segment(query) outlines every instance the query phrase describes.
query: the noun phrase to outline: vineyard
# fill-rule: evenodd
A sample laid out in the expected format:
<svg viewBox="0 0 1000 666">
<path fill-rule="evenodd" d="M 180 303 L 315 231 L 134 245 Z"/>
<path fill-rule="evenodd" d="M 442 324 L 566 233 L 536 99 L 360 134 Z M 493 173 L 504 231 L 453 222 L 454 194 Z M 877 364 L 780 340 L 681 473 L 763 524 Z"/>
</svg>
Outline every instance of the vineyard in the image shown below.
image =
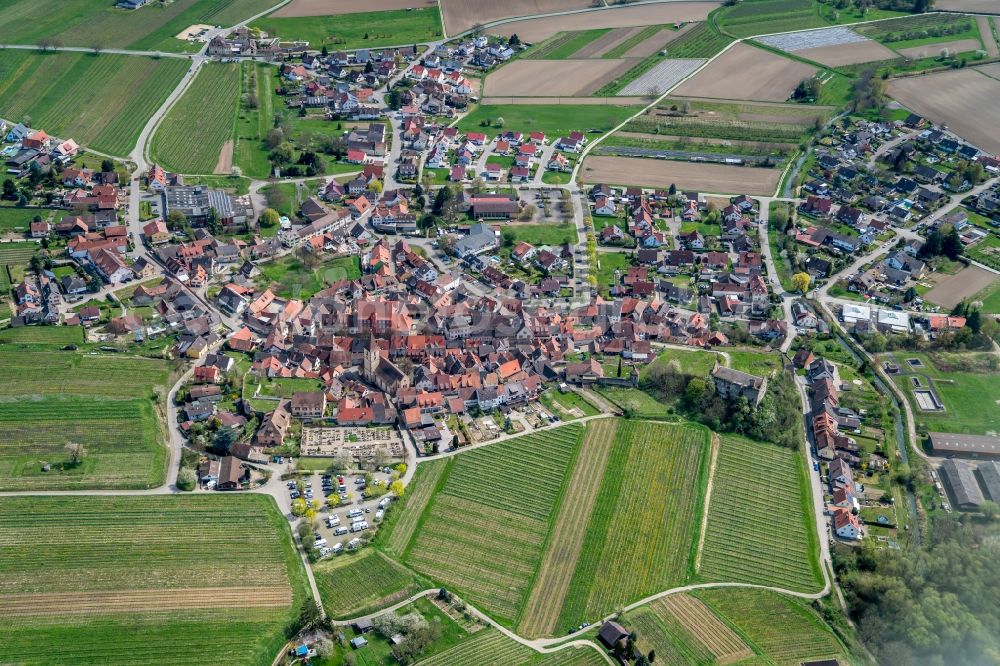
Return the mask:
<svg viewBox="0 0 1000 666">
<path fill-rule="evenodd" d="M 405 496 L 399 506 L 393 506 L 388 517 L 379 532 L 383 545 L 389 553 L 400 556 L 405 552 L 417 528 L 419 521 L 451 462 L 450 459 L 422 463 L 417 467 L 412 481 L 407 487 Z"/>
<path fill-rule="evenodd" d="M 819 570 L 815 529 L 811 524 L 809 492 L 798 452 L 771 445 L 723 435 L 714 480 L 699 578 L 706 581 L 732 581 L 775 586 L 808 592 L 815 592 L 822 584 Z"/>
<path fill-rule="evenodd" d="M 325 608 L 333 618 L 351 617 L 383 608 L 408 597 L 420 589 L 415 577 L 407 570 L 376 550 L 367 549 L 358 554 L 343 555 L 332 560 L 323 561 L 313 567 L 314 576 Z"/>
<path fill-rule="evenodd" d="M 40 246 L 33 242 L 14 242 L 0 244 L 0 265 L 10 265 L 14 266 L 27 264 L 37 251 Z"/>
<path fill-rule="evenodd" d="M 161 428 L 153 392 L 165 393 L 170 366 L 164 361 L 131 357 L 19 349 L 9 343 L 0 350 L 0 490 L 77 488 L 147 488 L 161 483 L 165 468 L 166 450 L 161 441 Z M 87 452 L 84 461 L 71 466 L 64 446 L 70 442 L 82 444 Z"/>
<path fill-rule="evenodd" d="M 152 156 L 166 168 L 184 173 L 210 174 L 214 171 L 224 144 L 232 139 L 240 92 L 241 80 L 237 65 L 209 63 L 201 69 L 194 81 L 181 98 L 169 111 L 153 137 L 151 147 Z"/>
<path fill-rule="evenodd" d="M 429 658 L 418 662 L 419 666 L 480 666 L 484 664 L 502 664 L 506 666 L 602 666 L 607 663 L 597 649 L 581 648 L 567 648 L 548 654 L 539 653 L 507 637 L 493 629 L 487 629 L 475 633 L 454 646 Z"/>
<path fill-rule="evenodd" d="M 62 346 L 70 344 L 82 344 L 84 340 L 84 329 L 79 326 L 23 326 L 23 327 L 4 329 L 0 330 L 0 343 L 11 344 L 55 345 Z"/>
<path fill-rule="evenodd" d="M 595 29 L 593 30 L 562 32 L 531 50 L 527 57 L 534 59 L 564 59 L 572 57 L 575 53 L 588 44 L 606 34 L 611 29 Z"/>
<path fill-rule="evenodd" d="M 456 457 L 441 489 L 432 500 L 403 559 L 418 571 L 451 588 L 499 621 L 509 625 L 514 624 L 540 560 L 552 513 L 562 490 L 564 478 L 577 451 L 583 432 L 583 427 L 569 425 L 469 451 Z"/>
<path fill-rule="evenodd" d="M 721 29 L 736 37 L 742 37 L 823 27 L 827 23 L 819 16 L 812 0 L 748 0 L 737 5 L 723 8 L 719 13 L 717 21 Z"/>
<path fill-rule="evenodd" d="M 117 55 L 61 52 L 41 55 L 30 51 L 4 51 L 4 63 L 0 68 L 0 117 L 13 118 L 31 117 L 32 126 L 45 129 L 50 135 L 62 138 L 73 138 L 79 143 L 111 155 L 126 156 L 132 150 L 144 125 L 179 82 L 188 64 L 181 60 L 170 58 L 159 59 Z"/>
<path fill-rule="evenodd" d="M 575 566 L 580 556 L 586 531 L 607 465 L 619 420 L 608 418 L 589 423 L 567 486 L 566 493 L 559 507 L 537 577 L 519 623 L 519 633 L 529 637 L 550 635 L 557 629 L 556 625 Z"/>
<path fill-rule="evenodd" d="M 703 59 L 710 58 L 722 51 L 733 40 L 714 30 L 706 23 L 700 23 L 667 45 L 668 58 Z"/>
<path fill-rule="evenodd" d="M 698 518 L 707 476 L 708 431 L 700 426 L 661 424 L 625 420 L 620 422 L 602 483 L 557 627 L 575 626 L 584 621 L 592 621 L 619 606 L 683 582 L 687 577 L 693 546 L 697 542 Z"/>
<path fill-rule="evenodd" d="M 658 600 L 651 605 L 652 609 L 669 632 L 683 641 L 694 652 L 701 652 L 702 647 L 707 650 L 709 659 L 723 663 L 732 663 L 752 656 L 752 652 L 744 642 L 733 630 L 720 620 L 700 601 L 686 594 L 676 594 Z"/>
<path fill-rule="evenodd" d="M 704 602 L 717 614 L 744 636 L 756 653 L 777 666 L 797 666 L 803 662 L 827 659 L 839 659 L 847 662 L 844 650 L 834 635 L 805 604 L 780 594 L 762 590 L 734 589 L 712 589 L 697 592 L 695 596 Z"/>
<path fill-rule="evenodd" d="M 0 616 L 0 663 L 39 664 L 170 664 L 199 662 L 209 653 L 221 663 L 269 663 L 284 640 L 282 630 L 306 595 L 305 575 L 293 548 L 290 530 L 269 496 L 248 495 L 217 497 L 120 497 L 0 498 Z"/>
</svg>

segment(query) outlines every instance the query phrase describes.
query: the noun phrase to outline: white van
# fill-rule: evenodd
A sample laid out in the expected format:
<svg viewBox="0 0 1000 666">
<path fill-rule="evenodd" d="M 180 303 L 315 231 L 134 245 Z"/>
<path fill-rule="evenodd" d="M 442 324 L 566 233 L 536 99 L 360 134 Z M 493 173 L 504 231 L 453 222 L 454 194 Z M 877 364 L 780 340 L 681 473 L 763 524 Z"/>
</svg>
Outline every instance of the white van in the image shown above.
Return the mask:
<svg viewBox="0 0 1000 666">
<path fill-rule="evenodd" d="M 360 546 L 361 542 L 361 538 L 353 538 L 348 544 L 348 550 L 356 550 Z"/>
<path fill-rule="evenodd" d="M 344 526 L 339 526 L 334 529 L 334 534 L 338 536 L 343 535 L 348 533 L 348 528 Z"/>
<path fill-rule="evenodd" d="M 338 554 L 343 551 L 344 547 L 342 542 L 338 542 L 331 547 L 331 552 L 335 554 Z"/>
<path fill-rule="evenodd" d="M 354 532 L 362 531 L 368 529 L 369 525 L 368 525 L 367 521 L 358 521 L 353 523 L 351 527 L 351 531 Z"/>
<path fill-rule="evenodd" d="M 378 505 L 379 507 L 384 509 L 390 503 L 391 499 L 388 495 L 380 500 Z"/>
<path fill-rule="evenodd" d="M 381 521 L 384 515 L 384 510 L 382 509 L 378 509 L 375 515 L 375 520 L 377 521 Z"/>
<path fill-rule="evenodd" d="M 353 509 L 349 511 L 347 515 L 351 518 L 355 518 L 359 517 L 363 515 L 363 511 L 359 509 Z"/>
<path fill-rule="evenodd" d="M 317 537 L 315 541 L 315 546 L 318 547 L 324 547 L 328 544 L 327 540 L 323 537 L 319 535 L 317 535 Z"/>
<path fill-rule="evenodd" d="M 327 521 L 328 527 L 332 528 L 340 524 L 341 521 L 339 516 L 335 514 L 328 516 Z"/>
</svg>

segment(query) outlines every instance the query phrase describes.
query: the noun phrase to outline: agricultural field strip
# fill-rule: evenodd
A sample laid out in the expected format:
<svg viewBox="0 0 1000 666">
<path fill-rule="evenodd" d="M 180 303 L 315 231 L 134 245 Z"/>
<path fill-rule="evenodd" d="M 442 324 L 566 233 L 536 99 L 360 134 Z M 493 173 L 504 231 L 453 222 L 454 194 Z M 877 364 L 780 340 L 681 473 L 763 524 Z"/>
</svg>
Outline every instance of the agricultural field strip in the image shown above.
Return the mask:
<svg viewBox="0 0 1000 666">
<path fill-rule="evenodd" d="M 658 661 L 668 664 L 709 664 L 713 662 L 711 653 L 706 649 L 699 649 L 698 645 L 682 645 L 679 639 L 669 633 L 661 620 L 651 610 L 642 610 L 627 616 L 627 626 L 639 635 L 639 644 L 644 651 L 654 650 Z"/>
<path fill-rule="evenodd" d="M 569 480 L 567 491 L 560 504 L 539 570 L 521 618 L 520 625 L 522 632 L 545 635 L 553 631 L 585 539 L 587 527 L 607 465 L 618 423 L 615 418 L 595 420 L 588 424 L 581 448 Z"/>
<path fill-rule="evenodd" d="M 452 647 L 427 659 L 417 662 L 421 666 L 479 666 L 486 663 L 513 665 L 523 664 L 536 654 L 532 649 L 508 638 L 495 629 L 486 629 L 476 633 Z"/>
<path fill-rule="evenodd" d="M 35 594 L 0 595 L 0 617 L 5 618 L 55 614 L 66 615 L 115 612 L 124 613 L 191 609 L 269 607 L 288 607 L 291 603 L 291 589 L 286 586 L 260 587 L 201 588 L 158 590 L 145 589 L 108 591 L 104 592 L 90 591 L 72 593 L 62 592 Z"/>
<path fill-rule="evenodd" d="M 715 658 L 725 663 L 729 663 L 752 656 L 752 651 L 740 637 L 733 630 L 720 620 L 699 600 L 687 594 L 677 594 L 661 598 L 649 606 L 665 624 L 669 628 L 677 627 L 678 633 L 685 632 L 708 649 Z"/>
<path fill-rule="evenodd" d="M 834 635 L 809 608 L 790 598 L 768 591 L 729 588 L 729 589 L 700 590 L 694 595 L 707 604 L 710 609 L 743 634 L 754 648 L 778 666 L 797 666 L 805 661 L 827 658 L 844 659 L 845 653 Z"/>
<path fill-rule="evenodd" d="M 0 351 L 0 395 L 11 396 L 58 394 L 66 393 L 107 398 L 147 398 L 154 387 L 167 385 L 169 365 L 163 361 L 135 357 L 102 355 L 78 355 L 61 352 L 15 350 L 9 347 Z"/>
<path fill-rule="evenodd" d="M 450 459 L 423 463 L 417 467 L 414 478 L 407 490 L 402 505 L 394 508 L 394 512 L 398 514 L 392 526 L 385 544 L 387 550 L 398 555 L 405 553 L 418 526 L 420 518 L 429 503 L 440 480 L 451 463 Z"/>
<path fill-rule="evenodd" d="M 816 48 L 845 45 L 873 41 L 861 35 L 846 27 L 834 27 L 799 32 L 764 36 L 755 40 L 759 42 L 786 52 L 793 52 Z"/>
<path fill-rule="evenodd" d="M 706 59 L 668 59 L 661 62 L 620 89 L 615 95 L 619 96 L 648 95 L 658 95 L 670 89 L 705 63 Z"/>
<path fill-rule="evenodd" d="M 723 436 L 720 451 L 699 577 L 704 580 L 726 580 L 755 583 L 811 592 L 820 586 L 809 564 L 816 554 L 810 552 L 807 523 L 803 514 L 799 465 L 795 452 Z"/>
<path fill-rule="evenodd" d="M 416 570 L 455 588 L 471 602 L 511 623 L 516 618 L 541 556 L 551 514 L 569 464 L 583 434 L 583 428 L 576 424 L 469 451 L 457 457 L 440 492 L 432 501 L 404 560 Z M 517 479 L 524 491 L 518 494 L 510 492 L 510 479 Z M 448 552 L 450 557 L 442 558 L 441 552 Z"/>
<path fill-rule="evenodd" d="M 409 571 L 380 552 L 370 549 L 358 554 L 320 562 L 312 568 L 327 612 L 336 617 L 355 615 L 367 609 L 384 607 L 401 594 L 408 594 L 415 591 L 415 579 Z"/>
<path fill-rule="evenodd" d="M 52 445 L 61 450 L 66 441 L 76 441 L 82 437 L 91 441 L 86 442 L 89 452 L 133 452 L 137 437 L 142 437 L 142 432 L 135 426 L 143 420 L 154 418 L 149 401 L 131 400 L 69 400 L 47 399 L 39 401 L 0 402 L 0 453 L 39 453 L 50 450 Z"/>
</svg>

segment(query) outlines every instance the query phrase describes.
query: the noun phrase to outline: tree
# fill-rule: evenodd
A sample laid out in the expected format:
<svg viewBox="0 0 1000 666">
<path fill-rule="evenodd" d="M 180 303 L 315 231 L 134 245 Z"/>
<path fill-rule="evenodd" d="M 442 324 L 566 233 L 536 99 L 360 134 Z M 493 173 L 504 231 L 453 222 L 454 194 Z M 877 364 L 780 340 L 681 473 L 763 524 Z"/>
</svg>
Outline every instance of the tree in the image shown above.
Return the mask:
<svg viewBox="0 0 1000 666">
<path fill-rule="evenodd" d="M 270 161 L 279 166 L 285 164 L 291 163 L 294 155 L 293 146 L 287 142 L 283 142 L 275 147 L 269 154 Z"/>
<path fill-rule="evenodd" d="M 809 274 L 804 272 L 800 272 L 792 275 L 792 282 L 793 290 L 805 294 L 810 286 L 811 278 Z"/>
<path fill-rule="evenodd" d="M 982 327 L 982 318 L 979 310 L 975 309 L 968 314 L 966 324 L 975 334 L 979 334 Z"/>
<path fill-rule="evenodd" d="M 69 459 L 69 467 L 76 467 L 83 463 L 86 456 L 86 449 L 82 444 L 75 442 L 68 442 L 64 448 Z"/>
<path fill-rule="evenodd" d="M 514 230 L 509 228 L 505 228 L 501 233 L 502 246 L 506 248 L 513 247 L 516 240 L 516 234 Z"/>
<path fill-rule="evenodd" d="M 909 287 L 904 294 L 904 302 L 910 303 L 917 298 L 917 293 L 914 287 Z"/>
<path fill-rule="evenodd" d="M 196 483 L 196 476 L 193 469 L 185 467 L 179 470 L 176 484 L 179 489 L 186 491 L 190 491 L 194 490 Z"/>
<path fill-rule="evenodd" d="M 101 163 L 101 168 L 102 172 L 113 172 L 115 169 L 114 162 L 109 159 L 104 159 Z"/>
<path fill-rule="evenodd" d="M 280 213 L 272 208 L 265 208 L 261 214 L 259 220 L 259 224 L 263 227 L 270 228 L 276 226 L 280 223 Z"/>
<path fill-rule="evenodd" d="M 980 511 L 982 512 L 985 519 L 991 522 L 1000 519 L 1000 506 L 995 502 L 986 499 L 980 506 Z"/>
<path fill-rule="evenodd" d="M 505 124 L 505 121 L 503 117 L 497 117 L 493 122 L 494 127 L 499 128 L 503 128 Z"/>
<path fill-rule="evenodd" d="M 173 210 L 168 213 L 166 221 L 169 230 L 179 230 L 187 224 L 187 218 L 181 211 Z"/>
<path fill-rule="evenodd" d="M 2 198 L 5 200 L 17 200 L 17 189 L 14 181 L 8 178 L 3 181 L 3 191 Z"/>
<path fill-rule="evenodd" d="M 655 661 L 655 650 L 651 649 L 648 654 L 647 656 L 647 660 L 649 664 L 653 664 Z"/>
<path fill-rule="evenodd" d="M 401 480 L 397 480 L 390 484 L 389 491 L 395 496 L 400 499 L 404 496 L 405 492 L 405 487 Z"/>
</svg>

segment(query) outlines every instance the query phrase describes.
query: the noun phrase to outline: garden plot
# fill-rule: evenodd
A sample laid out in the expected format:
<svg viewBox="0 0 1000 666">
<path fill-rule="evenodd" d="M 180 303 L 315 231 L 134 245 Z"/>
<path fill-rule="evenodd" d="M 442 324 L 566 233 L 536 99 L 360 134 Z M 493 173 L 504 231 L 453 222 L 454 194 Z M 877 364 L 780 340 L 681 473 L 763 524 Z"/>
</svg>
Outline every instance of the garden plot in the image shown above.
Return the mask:
<svg viewBox="0 0 1000 666">
<path fill-rule="evenodd" d="M 616 94 L 620 96 L 639 95 L 658 96 L 668 91 L 704 64 L 706 61 L 702 59 L 668 59 L 661 62 L 644 74 L 631 82 L 624 87 Z"/>
<path fill-rule="evenodd" d="M 954 275 L 944 276 L 936 282 L 935 286 L 924 295 L 924 300 L 941 306 L 950 309 L 963 300 L 970 298 L 992 285 L 997 279 L 996 274 L 978 266 L 968 266 Z"/>
<path fill-rule="evenodd" d="M 950 130 L 982 149 L 991 153 L 1000 153 L 1000 135 L 995 130 L 1000 124 L 1000 80 L 991 78 L 973 68 L 967 68 L 934 73 L 929 75 L 900 78 L 890 81 L 887 94 L 908 109 L 937 123 L 947 124 Z"/>
<path fill-rule="evenodd" d="M 977 39 L 963 39 L 953 41 L 941 42 L 898 49 L 897 52 L 904 57 L 914 59 L 919 59 L 927 57 L 935 57 L 940 55 L 945 52 L 949 55 L 982 49 L 982 43 Z"/>
<path fill-rule="evenodd" d="M 787 100 L 798 84 L 817 72 L 814 67 L 738 42 L 677 88 L 675 94 L 682 96 L 740 100 L 779 101 Z"/>
<path fill-rule="evenodd" d="M 618 46 L 643 30 L 641 27 L 627 27 L 625 28 L 616 28 L 606 33 L 601 37 L 588 44 L 574 54 L 575 58 L 601 58 L 605 53 Z"/>
<path fill-rule="evenodd" d="M 591 94 L 630 69 L 635 61 L 620 59 L 585 59 L 552 61 L 522 59 L 513 62 L 488 75 L 484 87 L 484 94 L 494 97 L 569 96 L 585 96 Z"/>
<path fill-rule="evenodd" d="M 757 41 L 786 52 L 794 53 L 804 58 L 830 66 L 836 66 L 891 59 L 897 57 L 894 52 L 875 41 L 867 38 L 846 27 L 836 27 L 760 37 Z"/>
</svg>

